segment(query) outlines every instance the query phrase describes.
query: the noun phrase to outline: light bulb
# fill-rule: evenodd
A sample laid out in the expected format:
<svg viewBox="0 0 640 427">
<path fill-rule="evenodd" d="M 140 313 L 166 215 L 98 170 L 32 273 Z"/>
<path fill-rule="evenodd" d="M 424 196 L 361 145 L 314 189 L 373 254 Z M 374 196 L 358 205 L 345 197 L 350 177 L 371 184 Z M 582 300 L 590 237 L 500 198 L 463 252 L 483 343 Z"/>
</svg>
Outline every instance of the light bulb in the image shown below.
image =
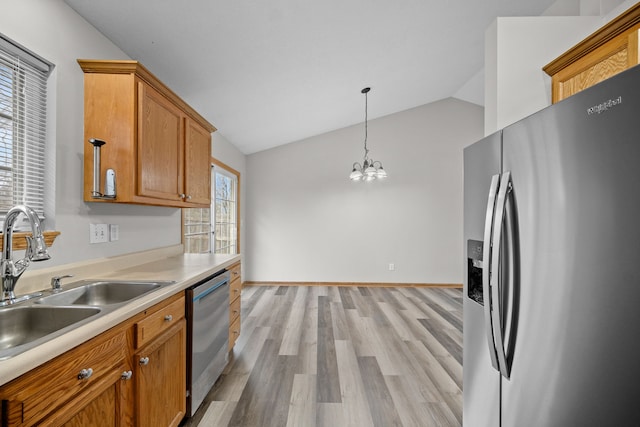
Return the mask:
<svg viewBox="0 0 640 427">
<path fill-rule="evenodd" d="M 359 181 L 363 176 L 362 172 L 354 168 L 349 177 L 350 177 L 351 180 L 355 181 Z"/>
</svg>

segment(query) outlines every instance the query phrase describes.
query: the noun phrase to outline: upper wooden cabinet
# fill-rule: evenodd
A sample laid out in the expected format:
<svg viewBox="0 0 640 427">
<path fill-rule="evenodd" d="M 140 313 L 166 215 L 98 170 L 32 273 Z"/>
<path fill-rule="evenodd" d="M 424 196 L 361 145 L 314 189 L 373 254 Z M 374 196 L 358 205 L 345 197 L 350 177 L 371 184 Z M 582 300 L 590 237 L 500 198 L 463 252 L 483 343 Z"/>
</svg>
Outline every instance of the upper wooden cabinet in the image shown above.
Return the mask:
<svg viewBox="0 0 640 427">
<path fill-rule="evenodd" d="M 186 125 L 186 134 L 185 143 L 186 145 L 184 162 L 185 166 L 185 182 L 184 184 L 188 202 L 194 203 L 210 205 L 211 191 L 211 134 L 196 122 L 187 118 Z"/>
<path fill-rule="evenodd" d="M 638 64 L 639 58 L 638 50 L 640 46 L 638 42 L 640 26 L 640 3 L 638 3 L 581 42 L 547 65 L 543 69 L 552 79 L 552 102 L 555 103 L 602 81 L 616 74 Z"/>
<path fill-rule="evenodd" d="M 102 201 L 180 207 L 198 207 L 210 205 L 210 175 L 211 135 L 216 129 L 137 61 L 119 61 L 77 60 L 85 74 L 84 163 L 84 201 Z M 115 170 L 116 192 L 115 201 L 92 198 L 93 182 L 93 147 L 88 141 L 93 138 L 103 140 L 107 143 L 101 147 L 100 177 L 102 184 L 99 192 L 103 192 L 106 169 Z"/>
</svg>

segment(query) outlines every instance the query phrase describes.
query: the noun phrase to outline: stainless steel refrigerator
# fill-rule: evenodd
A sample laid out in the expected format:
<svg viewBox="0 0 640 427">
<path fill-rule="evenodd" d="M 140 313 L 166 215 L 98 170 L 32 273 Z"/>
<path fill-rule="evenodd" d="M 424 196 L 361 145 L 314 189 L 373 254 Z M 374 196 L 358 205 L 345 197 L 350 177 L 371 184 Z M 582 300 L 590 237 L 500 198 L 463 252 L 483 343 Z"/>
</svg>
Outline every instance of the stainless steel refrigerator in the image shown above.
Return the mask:
<svg viewBox="0 0 640 427">
<path fill-rule="evenodd" d="M 464 242 L 466 249 L 464 295 L 464 427 L 497 427 L 640 426 L 640 67 L 636 67 L 541 111 L 464 149 Z"/>
</svg>

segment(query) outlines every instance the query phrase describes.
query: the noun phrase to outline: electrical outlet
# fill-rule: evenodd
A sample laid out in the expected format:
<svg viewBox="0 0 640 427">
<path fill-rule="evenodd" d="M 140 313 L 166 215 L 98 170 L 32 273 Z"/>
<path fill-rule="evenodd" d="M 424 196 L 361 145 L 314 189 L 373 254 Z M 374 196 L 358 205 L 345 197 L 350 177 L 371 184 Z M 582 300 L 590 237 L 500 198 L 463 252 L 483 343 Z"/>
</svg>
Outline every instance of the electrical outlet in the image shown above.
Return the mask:
<svg viewBox="0 0 640 427">
<path fill-rule="evenodd" d="M 93 244 L 98 243 L 98 236 L 96 224 L 89 224 L 89 235 L 90 233 L 89 240 L 92 245 Z"/>
<path fill-rule="evenodd" d="M 109 224 L 109 234 L 110 232 L 109 240 L 112 241 L 117 241 L 119 238 L 119 225 L 115 224 Z"/>
<path fill-rule="evenodd" d="M 90 224 L 90 244 L 109 242 L 109 237 L 108 224 Z"/>
<path fill-rule="evenodd" d="M 389 271 L 395 271 L 395 264 L 393 263 L 389 263 L 388 267 Z"/>
</svg>

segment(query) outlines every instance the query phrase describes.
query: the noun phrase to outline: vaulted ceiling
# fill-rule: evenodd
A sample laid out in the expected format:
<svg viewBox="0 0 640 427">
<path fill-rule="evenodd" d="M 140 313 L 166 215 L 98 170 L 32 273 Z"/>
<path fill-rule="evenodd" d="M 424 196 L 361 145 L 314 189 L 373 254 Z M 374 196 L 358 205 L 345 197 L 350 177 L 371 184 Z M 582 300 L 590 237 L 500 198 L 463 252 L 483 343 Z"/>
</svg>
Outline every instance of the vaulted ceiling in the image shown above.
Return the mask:
<svg viewBox="0 0 640 427">
<path fill-rule="evenodd" d="M 497 16 L 539 16 L 554 0 L 229 0 L 64 0 L 75 10 L 132 58 L 140 61 L 213 124 L 237 149 L 249 154 L 364 121 L 364 99 L 359 90 L 369 85 L 369 119 L 382 116 L 453 96 L 483 68 L 485 30 Z"/>
</svg>

